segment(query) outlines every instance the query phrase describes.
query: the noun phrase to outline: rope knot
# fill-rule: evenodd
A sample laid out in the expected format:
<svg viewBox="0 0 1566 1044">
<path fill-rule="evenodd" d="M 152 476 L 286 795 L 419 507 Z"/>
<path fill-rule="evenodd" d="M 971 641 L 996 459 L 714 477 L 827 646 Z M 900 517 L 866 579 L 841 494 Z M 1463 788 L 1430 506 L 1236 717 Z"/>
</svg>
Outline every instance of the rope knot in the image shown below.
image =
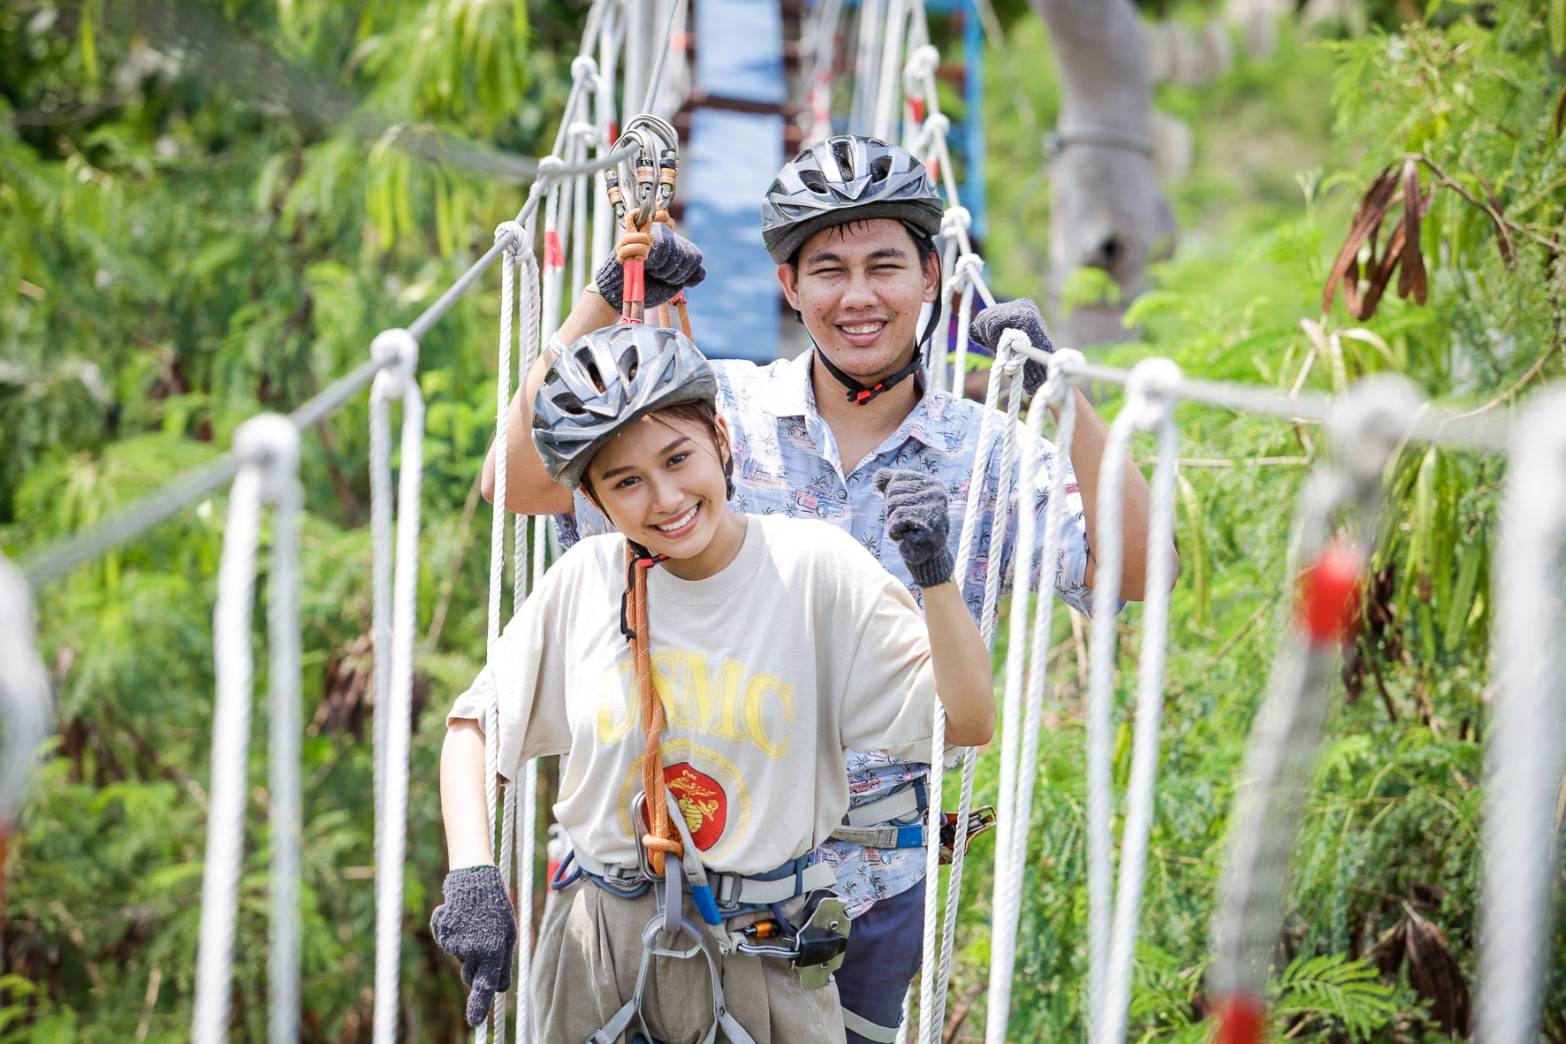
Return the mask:
<svg viewBox="0 0 1566 1044">
<path fill-rule="evenodd" d="M 972 218 L 971 213 L 966 207 L 954 204 L 947 207 L 941 222 L 941 235 L 949 237 L 967 233 L 972 225 Z"/>
<path fill-rule="evenodd" d="M 299 430 L 286 416 L 273 413 L 262 413 L 249 418 L 236 429 L 234 436 L 234 450 L 241 460 L 260 467 L 264 499 L 275 503 L 287 494 L 287 487 L 297 476 L 299 457 Z"/>
<path fill-rule="evenodd" d="M 494 238 L 497 243 L 505 242 L 505 252 L 514 258 L 523 250 L 530 249 L 525 232 L 521 225 L 515 220 L 507 220 L 497 225 L 494 232 Z"/>
<path fill-rule="evenodd" d="M 1127 380 L 1127 404 L 1134 410 L 1137 426 L 1150 429 L 1171 415 L 1175 402 L 1175 393 L 1182 381 L 1182 373 L 1178 365 L 1166 358 L 1154 357 L 1142 361 L 1134 366 Z"/>
<path fill-rule="evenodd" d="M 572 60 L 570 69 L 573 82 L 591 84 L 597 80 L 599 74 L 596 60 L 589 55 L 579 54 Z"/>
<path fill-rule="evenodd" d="M 912 51 L 905 64 L 903 72 L 905 92 L 910 95 L 917 94 L 919 81 L 929 79 L 935 72 L 939 63 L 939 52 L 933 45 L 924 45 Z"/>
<path fill-rule="evenodd" d="M 1046 380 L 1040 391 L 1046 403 L 1058 407 L 1064 403 L 1072 387 L 1071 368 L 1083 365 L 1086 360 L 1082 353 L 1076 349 L 1068 348 L 1058 348 L 1051 355 L 1047 364 L 1047 375 Z"/>
<path fill-rule="evenodd" d="M 644 261 L 650 251 L 653 241 L 652 234 L 645 232 L 628 230 L 621 235 L 616 247 L 616 256 L 623 264 L 627 261 Z"/>
<path fill-rule="evenodd" d="M 370 347 L 371 358 L 381 368 L 375 379 L 374 392 L 385 397 L 400 396 L 415 377 L 419 348 L 418 343 L 406 329 L 394 328 L 381 331 L 374 339 Z"/>
<path fill-rule="evenodd" d="M 1028 357 L 1018 350 L 1019 345 L 1030 346 L 1030 342 L 1026 334 L 1017 329 L 1007 329 L 1002 332 L 997 345 L 996 363 L 1004 377 L 1013 378 L 1020 373 L 1028 361 Z"/>
<path fill-rule="evenodd" d="M 975 253 L 969 252 L 960 256 L 955 263 L 953 278 L 953 290 L 964 293 L 980 279 L 984 264 L 982 257 Z"/>
<path fill-rule="evenodd" d="M 949 117 L 942 113 L 934 113 L 927 117 L 920 131 L 919 142 L 928 143 L 939 139 L 944 141 L 948 136 L 951 126 Z"/>
</svg>

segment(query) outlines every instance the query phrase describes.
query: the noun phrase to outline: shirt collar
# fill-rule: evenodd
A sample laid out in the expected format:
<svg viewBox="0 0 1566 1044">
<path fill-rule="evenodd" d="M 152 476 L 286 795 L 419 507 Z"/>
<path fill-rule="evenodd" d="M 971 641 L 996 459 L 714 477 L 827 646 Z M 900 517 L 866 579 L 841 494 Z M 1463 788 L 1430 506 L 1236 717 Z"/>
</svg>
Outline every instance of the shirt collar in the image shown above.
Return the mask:
<svg viewBox="0 0 1566 1044">
<path fill-rule="evenodd" d="M 820 420 L 811 379 L 811 354 L 816 349 L 812 346 L 794 358 L 772 368 L 764 394 L 767 411 L 778 417 L 799 417 L 808 420 Z M 952 397 L 944 392 L 927 390 L 899 426 L 897 434 L 915 439 L 929 446 L 945 445 L 938 433 L 955 422 Z M 922 380 L 922 374 L 912 379 Z"/>
</svg>

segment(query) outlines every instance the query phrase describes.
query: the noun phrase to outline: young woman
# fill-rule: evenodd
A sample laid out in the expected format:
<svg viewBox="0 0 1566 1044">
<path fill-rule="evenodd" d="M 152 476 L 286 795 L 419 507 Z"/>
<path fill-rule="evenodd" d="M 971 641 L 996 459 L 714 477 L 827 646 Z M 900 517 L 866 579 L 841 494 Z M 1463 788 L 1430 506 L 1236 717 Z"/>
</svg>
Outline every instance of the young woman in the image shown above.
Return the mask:
<svg viewBox="0 0 1566 1044">
<path fill-rule="evenodd" d="M 565 754 L 555 817 L 571 840 L 576 868 L 545 911 L 534 968 L 534 1040 L 612 1042 L 638 1033 L 667 1044 L 724 1038 L 740 1042 L 843 1040 L 836 989 L 823 988 L 849 923 L 817 895 L 834 877 L 813 853 L 841 821 L 848 802 L 844 759 L 849 748 L 927 758 L 933 699 L 945 705 L 949 743 L 980 745 L 994 732 L 989 656 L 951 578 L 945 487 L 919 471 L 883 471 L 874 478 L 885 499 L 889 533 L 921 588 L 925 611 L 852 537 L 825 523 L 728 511 L 733 463 L 725 425 L 715 416 L 713 372 L 691 341 L 671 329 L 626 324 L 597 330 L 576 342 L 551 366 L 534 401 L 534 442 L 553 479 L 583 489 L 618 531 L 581 541 L 557 562 L 493 649 L 484 670 L 450 710 L 441 767 L 442 802 L 451 868 L 431 926 L 439 943 L 462 962 L 470 1023 L 481 1022 L 496 990 L 508 990 L 515 918 L 491 854 L 484 799 L 485 743 L 497 742 L 500 772 L 511 779 L 528 757 Z M 498 699 L 499 736 L 483 734 L 484 708 Z"/>
</svg>

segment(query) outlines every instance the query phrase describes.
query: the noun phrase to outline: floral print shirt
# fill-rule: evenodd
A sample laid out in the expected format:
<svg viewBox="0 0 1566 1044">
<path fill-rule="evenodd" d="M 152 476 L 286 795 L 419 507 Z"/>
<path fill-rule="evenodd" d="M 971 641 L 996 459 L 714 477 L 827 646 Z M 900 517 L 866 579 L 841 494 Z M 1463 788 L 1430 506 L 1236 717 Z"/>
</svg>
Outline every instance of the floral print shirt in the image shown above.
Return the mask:
<svg viewBox="0 0 1566 1044">
<path fill-rule="evenodd" d="M 718 409 L 729 425 L 735 456 L 735 509 L 752 514 L 778 514 L 823 519 L 849 532 L 885 568 L 919 596 L 894 541 L 886 535 L 884 500 L 873 484 L 874 474 L 886 468 L 913 468 L 937 477 L 946 485 L 950 504 L 949 546 L 955 561 L 980 438 L 983 406 L 939 391 L 926 392 L 896 430 L 846 473 L 834 435 L 817 411 L 810 376 L 810 352 L 795 358 L 761 366 L 747 361 L 714 360 Z M 963 581 L 964 598 L 976 620 L 981 615 L 986 571 L 992 554 L 1000 554 L 1003 584 L 1009 583 L 1017 540 L 1019 500 L 1035 513 L 1040 541 L 1054 468 L 1066 468 L 1067 515 L 1053 577 L 1056 595 L 1086 615 L 1093 597 L 1084 579 L 1089 554 L 1081 496 L 1068 460 L 1047 441 L 1030 436 L 1018 426 L 1006 528 L 997 542 L 994 521 L 1003 442 L 998 425 L 986 458 L 972 550 Z M 924 878 L 924 849 L 874 849 L 831 840 L 820 851 L 836 871 L 849 916 L 857 916 L 878 900 L 902 893 Z M 850 752 L 847 763 L 852 807 L 878 800 L 928 774 L 928 765 L 876 753 Z M 610 530 L 608 522 L 579 491 L 574 516 L 556 516 L 561 542 L 568 546 L 579 538 Z M 1035 469 L 1019 495 L 1018 469 L 1023 441 L 1032 438 Z"/>
</svg>

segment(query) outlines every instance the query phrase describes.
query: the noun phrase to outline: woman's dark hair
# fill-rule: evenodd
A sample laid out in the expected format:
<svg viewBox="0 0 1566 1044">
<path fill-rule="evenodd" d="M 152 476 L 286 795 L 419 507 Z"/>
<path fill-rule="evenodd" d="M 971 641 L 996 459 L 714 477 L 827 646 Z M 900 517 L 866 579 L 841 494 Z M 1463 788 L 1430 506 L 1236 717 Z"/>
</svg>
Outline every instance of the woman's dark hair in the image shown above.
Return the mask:
<svg viewBox="0 0 1566 1044">
<path fill-rule="evenodd" d="M 726 497 L 732 499 L 735 491 L 732 478 L 733 464 L 732 448 L 718 428 L 716 404 L 708 401 L 698 401 L 669 406 L 650 415 L 655 417 L 682 420 L 696 425 L 704 429 L 712 440 L 713 449 L 723 468 L 726 484 Z M 602 512 L 603 506 L 592 486 L 589 477 L 584 473 L 582 479 L 582 487 L 591 501 Z"/>
</svg>

